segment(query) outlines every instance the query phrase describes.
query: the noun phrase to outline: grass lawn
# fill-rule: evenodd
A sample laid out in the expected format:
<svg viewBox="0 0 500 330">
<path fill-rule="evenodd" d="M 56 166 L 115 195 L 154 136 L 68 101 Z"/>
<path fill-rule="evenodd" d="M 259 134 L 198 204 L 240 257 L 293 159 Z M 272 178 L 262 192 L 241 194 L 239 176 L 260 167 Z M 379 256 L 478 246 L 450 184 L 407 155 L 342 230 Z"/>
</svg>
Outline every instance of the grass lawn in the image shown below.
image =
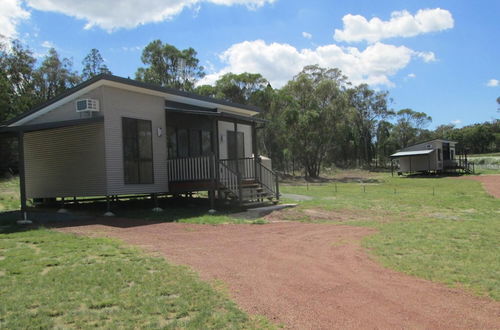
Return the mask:
<svg viewBox="0 0 500 330">
<path fill-rule="evenodd" d="M 0 328 L 99 328 L 186 328 L 191 329 L 214 328 L 268 328 L 273 327 L 262 318 L 251 318 L 244 313 L 219 290 L 200 280 L 197 275 L 184 267 L 169 265 L 164 259 L 146 255 L 138 250 L 126 247 L 114 240 L 82 237 L 41 229 L 0 234 Z"/>
<path fill-rule="evenodd" d="M 19 181 L 18 176 L 9 180 L 5 179 L 0 179 L 0 212 L 8 210 L 15 210 L 19 209 L 20 205 L 19 196 Z"/>
<path fill-rule="evenodd" d="M 484 191 L 479 182 L 449 178 L 406 178 L 392 177 L 386 174 L 375 174 L 376 183 L 365 184 L 355 183 L 337 183 L 335 193 L 335 183 L 317 185 L 281 185 L 281 192 L 313 196 L 313 200 L 300 202 L 297 209 L 284 212 L 284 217 L 289 220 L 325 222 L 374 227 L 380 232 L 364 240 L 364 246 L 370 249 L 381 263 L 389 267 L 413 275 L 454 286 L 464 287 L 482 295 L 487 295 L 496 300 L 500 300 L 500 200 L 493 198 Z"/>
</svg>

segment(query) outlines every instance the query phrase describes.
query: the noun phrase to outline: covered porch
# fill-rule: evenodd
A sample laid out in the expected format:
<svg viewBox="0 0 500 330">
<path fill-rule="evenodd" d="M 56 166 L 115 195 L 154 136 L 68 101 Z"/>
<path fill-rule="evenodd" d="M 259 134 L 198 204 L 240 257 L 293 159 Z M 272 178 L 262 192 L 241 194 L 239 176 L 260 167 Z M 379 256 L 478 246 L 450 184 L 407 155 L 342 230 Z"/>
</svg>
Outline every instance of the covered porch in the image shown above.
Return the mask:
<svg viewBox="0 0 500 330">
<path fill-rule="evenodd" d="M 264 120 L 256 118 L 220 112 L 216 109 L 198 108 L 194 110 L 192 106 L 185 108 L 183 104 L 168 102 L 166 106 L 166 117 L 168 158 L 167 165 L 169 187 L 169 193 L 173 194 L 188 193 L 198 191 L 208 191 L 212 203 L 216 199 L 232 200 L 238 203 L 259 202 L 266 200 L 275 201 L 279 200 L 279 189 L 276 174 L 272 171 L 270 160 L 260 156 L 257 149 L 257 131 Z"/>
</svg>

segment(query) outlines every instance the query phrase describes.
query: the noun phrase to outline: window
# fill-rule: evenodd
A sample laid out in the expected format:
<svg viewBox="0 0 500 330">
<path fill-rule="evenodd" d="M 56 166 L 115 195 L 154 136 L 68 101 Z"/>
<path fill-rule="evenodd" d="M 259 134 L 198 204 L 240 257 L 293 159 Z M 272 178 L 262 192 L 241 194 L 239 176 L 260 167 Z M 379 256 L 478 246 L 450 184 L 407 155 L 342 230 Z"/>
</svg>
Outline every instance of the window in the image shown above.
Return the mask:
<svg viewBox="0 0 500 330">
<path fill-rule="evenodd" d="M 210 155 L 212 152 L 212 136 L 211 131 L 206 130 L 202 130 L 201 133 L 201 139 L 202 151 L 202 155 Z"/>
<path fill-rule="evenodd" d="M 125 184 L 149 184 L 153 183 L 153 165 L 152 142 L 152 125 L 151 121 L 128 118 L 122 118 L 123 145 L 124 165 L 124 180 Z"/>
<path fill-rule="evenodd" d="M 438 151 L 437 155 L 438 157 L 438 161 L 441 161 L 442 159 L 441 151 L 442 153 L 441 149 L 438 148 L 437 151 Z"/>
<path fill-rule="evenodd" d="M 168 158 L 170 159 L 177 158 L 177 133 L 175 128 L 170 126 L 167 126 L 167 138 Z"/>
<path fill-rule="evenodd" d="M 182 158 L 190 157 L 189 156 L 189 141 L 188 130 L 186 129 L 178 129 L 177 132 L 177 138 L 178 152 L 177 157 Z"/>
<path fill-rule="evenodd" d="M 167 127 L 167 135 L 168 139 L 167 143 L 169 159 L 205 156 L 209 155 L 213 152 L 212 139 L 212 133 L 210 130 L 190 129 L 170 127 Z"/>
<path fill-rule="evenodd" d="M 201 155 L 201 134 L 200 130 L 192 129 L 190 131 L 189 155 L 192 157 L 197 157 Z"/>
</svg>

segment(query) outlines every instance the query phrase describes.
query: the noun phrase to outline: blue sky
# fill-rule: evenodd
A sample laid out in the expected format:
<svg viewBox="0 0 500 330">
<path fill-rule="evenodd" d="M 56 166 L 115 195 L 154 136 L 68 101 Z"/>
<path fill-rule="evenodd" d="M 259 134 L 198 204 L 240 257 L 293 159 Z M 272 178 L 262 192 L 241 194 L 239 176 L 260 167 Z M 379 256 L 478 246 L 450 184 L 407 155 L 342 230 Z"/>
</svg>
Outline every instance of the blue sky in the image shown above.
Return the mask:
<svg viewBox="0 0 500 330">
<path fill-rule="evenodd" d="M 326 67 L 339 67 L 356 83 L 367 82 L 374 88 L 389 91 L 393 101 L 390 106 L 396 110 L 407 108 L 425 112 L 434 117 L 430 129 L 442 124 L 456 123 L 457 127 L 499 118 L 496 101 L 500 93 L 500 0 L 468 1 L 463 0 L 445 1 L 368 1 L 312 0 L 306 1 L 284 0 L 151 0 L 146 2 L 138 0 L 107 1 L 101 0 L 1 0 L 0 5 L 0 35 L 23 40 L 40 58 L 45 55 L 49 47 L 54 46 L 62 56 L 72 58 L 76 69 L 81 70 L 81 61 L 91 48 L 99 48 L 113 74 L 133 77 L 136 69 L 141 66 L 141 49 L 152 40 L 160 39 L 179 48 L 194 47 L 208 74 L 203 82 L 210 83 L 226 72 L 259 72 L 269 79 L 274 87 L 280 87 L 297 73 L 303 65 L 317 63 Z"/>
</svg>

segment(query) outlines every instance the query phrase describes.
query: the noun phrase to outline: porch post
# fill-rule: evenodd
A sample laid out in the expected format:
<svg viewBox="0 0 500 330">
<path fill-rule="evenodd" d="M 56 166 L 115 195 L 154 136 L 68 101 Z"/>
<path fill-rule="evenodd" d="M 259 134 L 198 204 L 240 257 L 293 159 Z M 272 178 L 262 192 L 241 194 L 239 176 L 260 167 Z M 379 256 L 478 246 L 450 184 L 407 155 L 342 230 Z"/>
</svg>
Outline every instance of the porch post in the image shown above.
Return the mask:
<svg viewBox="0 0 500 330">
<path fill-rule="evenodd" d="M 18 163 L 19 171 L 20 193 L 21 212 L 22 214 L 22 219 L 17 221 L 18 224 L 30 224 L 33 222 L 30 220 L 28 220 L 27 215 L 26 196 L 25 173 L 24 148 L 24 131 L 19 131 L 18 136 L 18 150 L 19 156 L 18 154 L 19 164 Z"/>
<path fill-rule="evenodd" d="M 215 191 L 218 191 L 217 195 L 218 199 L 220 194 L 219 189 L 219 139 L 218 122 L 218 118 L 212 118 L 212 145 L 213 159 L 210 160 L 212 169 L 211 171 L 212 181 L 212 190 L 210 198 L 210 206 L 213 210 L 215 206 Z"/>
<path fill-rule="evenodd" d="M 252 124 L 252 146 L 254 158 L 254 178 L 256 181 L 258 180 L 257 175 L 257 170 L 258 166 L 257 163 L 258 159 L 260 162 L 260 155 L 258 154 L 257 139 L 257 135 L 256 124 L 254 121 Z"/>
<path fill-rule="evenodd" d="M 236 120 L 232 123 L 234 123 L 235 141 L 235 155 L 236 159 L 235 160 L 237 177 L 238 181 L 239 193 L 239 200 L 240 204 L 242 202 L 242 198 L 241 175 L 239 168 L 238 149 L 238 145 L 237 122 Z"/>
<path fill-rule="evenodd" d="M 391 175 L 393 178 L 394 174 L 394 169 L 393 158 L 391 158 Z"/>
</svg>

